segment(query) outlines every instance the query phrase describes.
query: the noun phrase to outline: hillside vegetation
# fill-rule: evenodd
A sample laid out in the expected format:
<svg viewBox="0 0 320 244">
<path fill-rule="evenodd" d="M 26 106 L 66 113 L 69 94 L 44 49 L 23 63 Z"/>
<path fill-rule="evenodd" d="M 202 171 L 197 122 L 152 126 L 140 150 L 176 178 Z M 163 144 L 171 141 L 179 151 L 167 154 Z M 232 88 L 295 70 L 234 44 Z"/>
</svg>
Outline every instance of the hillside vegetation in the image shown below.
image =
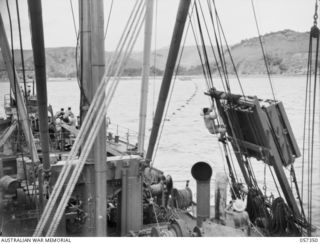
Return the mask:
<svg viewBox="0 0 320 244">
<path fill-rule="evenodd" d="M 308 32 L 302 33 L 289 30 L 276 32 L 267 34 L 262 37 L 266 54 L 267 61 L 269 65 L 271 73 L 276 74 L 287 74 L 289 75 L 306 73 L 309 34 Z M 237 44 L 230 47 L 233 58 L 239 74 L 265 74 L 266 70 L 263 59 L 258 37 L 244 40 Z M 59 48 L 46 48 L 46 64 L 48 77 L 66 77 L 68 78 L 76 76 L 76 55 L 75 48 L 69 47 L 63 47 Z M 202 73 L 202 69 L 196 46 L 185 46 L 180 66 L 180 74 L 185 75 L 198 75 Z M 168 48 L 162 48 L 152 52 L 152 64 L 151 70 L 158 75 L 162 74 L 164 69 L 168 52 Z M 129 76 L 138 76 L 141 74 L 142 56 L 142 52 L 137 52 L 132 54 L 124 70 L 124 75 Z M 33 59 L 31 50 L 25 50 L 24 53 L 26 67 L 29 71 L 29 75 L 32 76 L 33 64 Z M 207 47 L 209 58 L 213 73 L 217 71 L 212 52 L 211 47 Z M 21 62 L 19 50 L 15 50 L 15 61 L 17 69 L 21 69 Z M 226 58 L 229 72 L 233 74 L 233 69 L 227 53 Z M 0 55 L 0 69 L 4 70 L 4 63 Z M 106 60 L 111 57 L 111 53 L 106 51 Z M 6 74 L 1 72 L 2 76 Z"/>
</svg>

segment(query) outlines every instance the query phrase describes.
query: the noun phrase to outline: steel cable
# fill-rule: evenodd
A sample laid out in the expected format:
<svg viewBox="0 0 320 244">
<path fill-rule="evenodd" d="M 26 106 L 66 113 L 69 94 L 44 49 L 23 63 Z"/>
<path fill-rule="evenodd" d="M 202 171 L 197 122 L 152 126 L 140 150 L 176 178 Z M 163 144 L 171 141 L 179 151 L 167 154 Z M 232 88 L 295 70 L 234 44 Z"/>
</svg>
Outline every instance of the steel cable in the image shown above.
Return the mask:
<svg viewBox="0 0 320 244">
<path fill-rule="evenodd" d="M 68 199 L 71 195 L 78 178 L 81 173 L 83 166 L 93 144 L 95 138 L 98 132 L 104 117 L 105 117 L 107 109 L 114 93 L 119 80 L 119 78 L 115 79 L 116 82 L 110 82 L 111 89 L 110 90 L 111 92 L 107 94 L 105 101 L 103 101 L 103 105 L 98 113 L 98 119 L 94 122 L 92 130 L 92 134 L 90 133 L 84 146 L 83 152 L 81 154 L 79 160 L 79 166 L 76 167 L 71 176 L 68 185 L 62 198 L 60 202 L 59 206 L 48 230 L 47 236 L 51 236 L 54 235 L 64 211 L 62 210 L 66 207 Z M 128 46 L 129 50 L 122 58 L 118 65 L 118 69 L 115 76 L 119 77 L 124 68 L 126 62 L 132 51 L 135 42 L 136 42 L 137 38 L 142 26 L 144 17 L 139 25 L 137 31 L 132 33 L 133 35 L 129 42 Z"/>
<path fill-rule="evenodd" d="M 178 61 L 176 67 L 174 79 L 172 86 L 170 90 L 169 98 L 167 103 L 166 106 L 164 115 L 163 120 L 161 124 L 160 132 L 156 144 L 154 153 L 151 160 L 151 165 L 150 169 L 153 167 L 154 163 L 159 147 L 161 138 L 163 131 L 164 126 L 168 111 L 170 102 L 172 97 L 173 89 L 174 88 L 181 61 L 187 36 L 189 29 L 190 23 L 192 22 L 189 22 L 186 29 L 184 33 L 183 44 L 179 54 Z M 191 13 L 192 14 L 193 12 L 193 8 L 192 6 Z"/>
<path fill-rule="evenodd" d="M 107 67 L 106 71 L 103 77 L 103 82 L 101 82 L 97 90 L 99 91 L 93 99 L 91 106 L 90 106 L 86 117 L 79 133 L 68 157 L 67 161 L 64 166 L 59 176 L 57 181 L 59 184 L 56 184 L 53 190 L 49 201 L 46 206 L 42 216 L 37 226 L 34 236 L 39 236 L 44 228 L 47 221 L 59 195 L 62 188 L 63 184 L 60 183 L 65 181 L 70 171 L 71 167 L 71 163 L 75 158 L 77 152 L 80 148 L 84 140 L 88 130 L 90 130 L 90 122 L 94 117 L 97 111 L 97 105 L 102 103 L 104 98 L 106 85 L 110 78 L 106 78 L 108 77 L 110 71 L 117 62 L 119 57 L 118 52 L 121 53 L 127 36 L 125 33 L 130 31 L 130 24 L 129 20 L 134 16 L 141 6 L 142 0 L 139 5 L 137 0 L 136 4 L 132 11 L 128 21 L 119 42 L 115 52 Z"/>
<path fill-rule="evenodd" d="M 252 7 L 255 21 L 256 26 L 258 34 L 259 40 L 260 45 L 263 56 L 264 61 L 267 72 L 269 82 L 272 93 L 274 100 L 276 100 L 273 85 L 271 79 L 271 77 L 269 65 L 267 61 L 266 55 L 263 44 L 259 28 L 258 23 L 258 22 L 255 9 L 254 2 L 255 1 L 251 0 Z"/>
</svg>

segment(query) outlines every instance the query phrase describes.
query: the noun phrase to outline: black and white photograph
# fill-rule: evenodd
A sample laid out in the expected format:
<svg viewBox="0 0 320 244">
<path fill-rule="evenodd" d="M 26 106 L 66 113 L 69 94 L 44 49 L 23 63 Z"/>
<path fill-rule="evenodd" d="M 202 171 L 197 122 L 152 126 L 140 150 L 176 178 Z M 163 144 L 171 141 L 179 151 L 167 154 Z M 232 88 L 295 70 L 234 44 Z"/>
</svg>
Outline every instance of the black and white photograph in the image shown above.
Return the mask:
<svg viewBox="0 0 320 244">
<path fill-rule="evenodd" d="M 320 234 L 320 59 L 319 0 L 0 0 L 0 243 L 77 243 L 118 241 L 122 242 L 185 241 L 214 241 L 220 242 L 251 243 L 261 241 L 304 243 L 318 242 Z"/>
</svg>

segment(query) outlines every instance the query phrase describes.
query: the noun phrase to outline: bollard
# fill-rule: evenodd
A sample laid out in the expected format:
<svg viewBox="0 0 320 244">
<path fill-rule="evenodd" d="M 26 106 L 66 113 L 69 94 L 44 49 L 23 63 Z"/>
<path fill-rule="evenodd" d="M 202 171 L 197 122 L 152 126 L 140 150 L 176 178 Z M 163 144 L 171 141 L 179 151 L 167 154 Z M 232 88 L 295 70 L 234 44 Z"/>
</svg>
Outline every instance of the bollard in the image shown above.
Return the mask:
<svg viewBox="0 0 320 244">
<path fill-rule="evenodd" d="M 108 140 L 111 141 L 112 141 L 113 137 L 113 135 L 110 131 L 108 134 Z"/>
<path fill-rule="evenodd" d="M 203 221 L 210 218 L 210 181 L 212 174 L 212 169 L 210 165 L 208 163 L 204 162 L 198 162 L 193 165 L 193 166 L 191 170 L 191 173 L 194 178 L 197 182 L 197 226 L 201 228 Z"/>
<path fill-rule="evenodd" d="M 119 143 L 119 136 L 117 134 L 115 137 L 115 143 Z"/>
</svg>

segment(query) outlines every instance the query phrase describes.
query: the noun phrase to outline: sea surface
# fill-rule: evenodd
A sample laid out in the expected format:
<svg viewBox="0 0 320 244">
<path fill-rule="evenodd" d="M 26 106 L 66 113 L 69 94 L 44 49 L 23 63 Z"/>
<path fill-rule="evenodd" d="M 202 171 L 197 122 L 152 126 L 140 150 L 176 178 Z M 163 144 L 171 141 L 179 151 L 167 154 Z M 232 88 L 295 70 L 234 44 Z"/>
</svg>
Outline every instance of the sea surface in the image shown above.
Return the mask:
<svg viewBox="0 0 320 244">
<path fill-rule="evenodd" d="M 215 173 L 226 173 L 226 166 L 222 152 L 216 136 L 209 134 L 200 115 L 201 108 L 210 106 L 210 99 L 203 93 L 207 90 L 205 81 L 199 77 L 191 78 L 176 78 L 172 95 L 155 160 L 153 166 L 172 176 L 176 187 L 183 188 L 188 180 L 190 180 L 190 186 L 195 196 L 196 186 L 190 172 L 193 163 L 200 161 L 207 161 L 213 167 L 212 190 L 212 198 L 214 190 Z M 118 133 L 122 136 L 129 135 L 129 142 L 135 143 L 138 129 L 140 98 L 140 86 L 141 82 L 139 78 L 128 78 L 121 80 L 108 111 L 108 116 L 111 122 L 110 129 L 118 128 Z M 283 102 L 298 144 L 302 153 L 304 116 L 305 88 L 306 80 L 305 76 L 283 77 L 285 76 L 272 77 L 276 99 Z M 48 103 L 52 105 L 55 112 L 63 108 L 72 107 L 74 114 L 79 114 L 79 87 L 76 80 L 57 79 L 48 81 Z M 319 126 L 320 114 L 320 98 L 317 102 L 316 127 L 314 136 L 315 140 L 315 156 L 313 172 L 312 217 L 313 225 L 320 226 L 320 130 Z M 254 95 L 264 99 L 273 99 L 272 93 L 267 78 L 259 76 L 255 77 L 250 76 L 240 78 L 245 95 Z M 252 166 L 261 189 L 266 189 L 268 196 L 272 191 L 274 196 L 278 196 L 275 185 L 268 168 L 261 162 L 252 159 Z M 147 127 L 145 147 L 146 149 L 151 128 L 153 115 L 156 107 L 158 94 L 161 82 L 161 78 L 151 78 L 149 89 Z M 9 92 L 9 82 L 0 82 L 0 117 L 4 116 L 3 103 L 3 96 Z M 294 163 L 300 190 L 301 190 L 302 162 L 301 156 Z M 303 191 L 303 198 L 305 210 L 307 213 L 307 181 L 308 177 L 305 163 L 305 169 Z M 230 84 L 233 93 L 240 94 L 239 85 L 235 79 L 231 79 Z M 214 78 L 214 84 L 218 89 L 222 88 L 220 79 Z M 290 173 L 289 168 L 285 170 L 290 180 Z M 237 160 L 233 159 L 235 166 Z M 293 190 L 295 186 L 291 183 Z"/>
</svg>

